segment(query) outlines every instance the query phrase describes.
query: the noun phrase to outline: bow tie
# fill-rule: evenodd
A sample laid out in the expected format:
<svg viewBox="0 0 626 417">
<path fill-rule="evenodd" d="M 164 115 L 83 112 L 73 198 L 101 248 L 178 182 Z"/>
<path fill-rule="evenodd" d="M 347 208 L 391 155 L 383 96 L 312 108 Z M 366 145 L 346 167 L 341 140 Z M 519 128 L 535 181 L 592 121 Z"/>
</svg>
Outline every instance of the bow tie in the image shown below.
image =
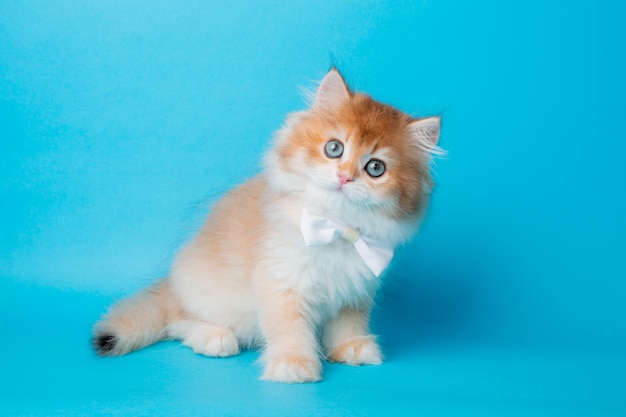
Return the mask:
<svg viewBox="0 0 626 417">
<path fill-rule="evenodd" d="M 327 245 L 340 238 L 352 243 L 360 256 L 368 268 L 378 277 L 385 269 L 389 264 L 393 256 L 393 252 L 394 248 L 388 244 L 370 238 L 361 234 L 359 230 L 346 225 L 335 219 L 323 216 L 313 215 L 304 207 L 302 215 L 300 227 L 306 246 L 322 246 Z"/>
</svg>

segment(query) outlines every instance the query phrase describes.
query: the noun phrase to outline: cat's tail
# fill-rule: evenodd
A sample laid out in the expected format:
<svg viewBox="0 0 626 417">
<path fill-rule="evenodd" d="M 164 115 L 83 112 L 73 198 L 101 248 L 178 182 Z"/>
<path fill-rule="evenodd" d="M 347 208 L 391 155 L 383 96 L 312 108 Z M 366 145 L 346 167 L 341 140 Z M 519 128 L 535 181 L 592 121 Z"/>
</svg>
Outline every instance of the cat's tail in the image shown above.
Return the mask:
<svg viewBox="0 0 626 417">
<path fill-rule="evenodd" d="M 154 285 L 132 297 L 122 300 L 113 306 L 94 327 L 92 345 L 98 354 L 104 356 L 113 356 L 122 355 L 154 343 L 165 338 L 167 324 L 183 315 L 179 300 L 172 293 L 169 280 L 165 278 Z"/>
</svg>

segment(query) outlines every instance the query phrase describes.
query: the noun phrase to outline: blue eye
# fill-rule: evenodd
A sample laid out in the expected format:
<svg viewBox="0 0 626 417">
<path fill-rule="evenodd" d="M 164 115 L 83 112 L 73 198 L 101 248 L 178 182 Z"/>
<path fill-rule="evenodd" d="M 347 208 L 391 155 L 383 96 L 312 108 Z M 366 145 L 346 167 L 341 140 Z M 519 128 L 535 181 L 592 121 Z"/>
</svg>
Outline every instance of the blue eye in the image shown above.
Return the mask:
<svg viewBox="0 0 626 417">
<path fill-rule="evenodd" d="M 330 158 L 338 158 L 342 156 L 344 148 L 343 144 L 338 140 L 334 139 L 332 139 L 326 143 L 324 150 L 326 155 L 326 156 Z"/>
<path fill-rule="evenodd" d="M 365 170 L 370 177 L 376 178 L 381 176 L 385 173 L 386 169 L 386 167 L 384 163 L 380 160 L 376 159 L 372 159 L 365 165 Z"/>
</svg>

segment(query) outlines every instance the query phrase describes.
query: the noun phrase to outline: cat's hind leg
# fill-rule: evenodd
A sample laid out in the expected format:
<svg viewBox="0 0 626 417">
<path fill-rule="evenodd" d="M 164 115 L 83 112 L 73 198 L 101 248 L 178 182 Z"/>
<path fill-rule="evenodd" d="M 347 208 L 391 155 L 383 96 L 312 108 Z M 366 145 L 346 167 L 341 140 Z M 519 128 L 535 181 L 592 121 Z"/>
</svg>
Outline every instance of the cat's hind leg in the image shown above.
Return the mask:
<svg viewBox="0 0 626 417">
<path fill-rule="evenodd" d="M 188 319 L 172 322 L 166 328 L 167 336 L 171 339 L 177 339 L 181 340 L 183 344 L 192 348 L 194 352 L 200 354 L 212 357 L 227 357 L 237 355 L 240 351 L 238 340 L 232 330 L 228 328 L 212 324 L 201 320 Z"/>
</svg>

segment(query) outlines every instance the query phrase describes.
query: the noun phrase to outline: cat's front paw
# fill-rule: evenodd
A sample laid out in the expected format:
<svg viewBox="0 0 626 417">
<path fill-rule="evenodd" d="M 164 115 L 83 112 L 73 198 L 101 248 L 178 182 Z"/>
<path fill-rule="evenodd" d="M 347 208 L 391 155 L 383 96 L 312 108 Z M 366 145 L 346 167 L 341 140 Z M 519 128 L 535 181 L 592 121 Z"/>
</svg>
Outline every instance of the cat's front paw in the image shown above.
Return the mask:
<svg viewBox="0 0 626 417">
<path fill-rule="evenodd" d="M 364 336 L 341 344 L 334 348 L 328 356 L 328 359 L 333 362 L 339 362 L 354 366 L 363 365 L 378 365 L 382 364 L 383 358 L 380 348 L 376 342 L 374 336 Z"/>
<path fill-rule="evenodd" d="M 321 380 L 321 363 L 317 360 L 310 359 L 305 357 L 281 357 L 269 360 L 265 366 L 264 372 L 261 379 L 267 381 L 289 383 L 297 383 L 316 382 Z"/>
</svg>

